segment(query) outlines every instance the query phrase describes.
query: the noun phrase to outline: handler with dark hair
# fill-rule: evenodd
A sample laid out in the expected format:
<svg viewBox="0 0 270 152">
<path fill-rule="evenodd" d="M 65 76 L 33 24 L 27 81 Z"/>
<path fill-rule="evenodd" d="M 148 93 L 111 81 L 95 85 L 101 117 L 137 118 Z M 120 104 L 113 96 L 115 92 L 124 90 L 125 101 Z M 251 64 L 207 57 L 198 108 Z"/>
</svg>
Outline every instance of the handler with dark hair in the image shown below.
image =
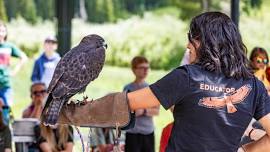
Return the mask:
<svg viewBox="0 0 270 152">
<path fill-rule="evenodd" d="M 240 140 L 246 128 L 253 117 L 259 121 L 267 132 L 267 134 L 259 140 L 250 144 L 243 146 L 247 152 L 265 152 L 270 151 L 270 99 L 262 82 L 253 76 L 248 67 L 248 60 L 246 56 L 247 49 L 243 43 L 239 32 L 232 20 L 225 14 L 218 12 L 207 12 L 197 16 L 192 19 L 188 36 L 189 42 L 187 47 L 190 51 L 190 65 L 180 66 L 158 81 L 150 86 L 137 91 L 128 93 L 126 99 L 126 93 L 117 93 L 111 94 L 99 99 L 89 102 L 84 105 L 78 104 L 71 104 L 63 107 L 58 122 L 71 124 L 92 126 L 102 122 L 105 118 L 98 116 L 99 111 L 107 111 L 105 114 L 112 117 L 107 117 L 107 122 L 112 124 L 118 121 L 116 116 L 124 113 L 117 108 L 125 103 L 133 110 L 161 105 L 167 109 L 174 105 L 174 122 L 172 131 L 166 151 L 169 152 L 229 152 L 244 151 L 239 146 Z M 88 118 L 82 118 L 82 116 L 88 115 Z M 107 108 L 102 110 L 100 107 Z M 147 100 L 149 102 L 142 102 Z"/>
</svg>

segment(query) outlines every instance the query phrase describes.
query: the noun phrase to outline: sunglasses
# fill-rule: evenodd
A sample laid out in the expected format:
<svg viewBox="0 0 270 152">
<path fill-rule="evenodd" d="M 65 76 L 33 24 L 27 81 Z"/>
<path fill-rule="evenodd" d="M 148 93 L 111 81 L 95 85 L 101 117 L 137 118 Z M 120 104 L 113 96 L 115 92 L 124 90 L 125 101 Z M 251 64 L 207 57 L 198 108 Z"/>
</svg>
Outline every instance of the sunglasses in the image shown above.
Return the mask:
<svg viewBox="0 0 270 152">
<path fill-rule="evenodd" d="M 37 96 L 38 95 L 42 95 L 46 93 L 46 90 L 42 90 L 38 91 L 33 91 L 32 94 Z"/>
<path fill-rule="evenodd" d="M 257 57 L 256 60 L 257 63 L 261 63 L 268 64 L 268 59 L 264 59 L 260 57 Z"/>
</svg>

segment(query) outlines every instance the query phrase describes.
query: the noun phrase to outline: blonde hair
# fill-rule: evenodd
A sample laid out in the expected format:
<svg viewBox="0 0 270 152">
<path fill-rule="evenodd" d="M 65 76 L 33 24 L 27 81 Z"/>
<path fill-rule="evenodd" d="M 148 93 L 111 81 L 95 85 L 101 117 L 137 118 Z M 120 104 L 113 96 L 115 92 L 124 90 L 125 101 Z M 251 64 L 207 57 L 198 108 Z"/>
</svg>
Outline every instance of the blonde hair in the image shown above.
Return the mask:
<svg viewBox="0 0 270 152">
<path fill-rule="evenodd" d="M 51 127 L 43 125 L 43 124 L 40 125 L 41 131 L 41 136 L 45 138 L 48 143 L 51 147 L 53 152 L 57 152 L 59 148 L 60 150 L 62 146 L 65 146 L 66 142 L 67 144 L 69 134 L 71 134 L 71 132 L 69 130 L 69 126 L 67 125 L 59 125 L 57 128 L 59 132 L 59 139 L 58 143 L 56 143 L 55 136 L 53 132 L 53 129 Z"/>
</svg>

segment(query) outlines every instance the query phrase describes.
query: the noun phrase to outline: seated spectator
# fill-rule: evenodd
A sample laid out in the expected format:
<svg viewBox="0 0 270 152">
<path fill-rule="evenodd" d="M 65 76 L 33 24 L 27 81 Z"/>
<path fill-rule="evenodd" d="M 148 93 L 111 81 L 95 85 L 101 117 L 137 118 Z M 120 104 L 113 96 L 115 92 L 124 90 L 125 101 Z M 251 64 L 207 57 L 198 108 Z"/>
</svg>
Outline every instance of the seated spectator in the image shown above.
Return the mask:
<svg viewBox="0 0 270 152">
<path fill-rule="evenodd" d="M 264 83 L 264 84 L 268 91 L 269 90 L 270 84 L 268 80 L 267 81 L 266 72 L 266 68 L 268 67 L 269 59 L 268 55 L 265 49 L 264 49 L 260 47 L 255 47 L 252 51 L 250 57 L 250 65 L 253 71 L 255 76 Z"/>
<path fill-rule="evenodd" d="M 71 126 L 61 125 L 57 126 L 54 128 L 48 127 L 50 126 L 44 126 L 43 124 L 39 124 L 41 125 L 35 127 L 35 135 L 37 140 L 37 144 L 41 152 L 72 152 L 73 146 L 73 129 Z"/>
<path fill-rule="evenodd" d="M 97 151 L 102 152 L 110 152 L 112 148 L 114 138 L 113 131 L 112 129 L 104 128 L 93 128 L 93 132 L 90 144 L 92 149 L 91 152 Z"/>
<path fill-rule="evenodd" d="M 35 82 L 37 83 L 33 83 L 30 89 L 32 102 L 31 103 L 24 111 L 23 114 L 23 118 L 35 118 L 39 119 L 42 111 L 43 106 L 43 102 L 45 102 L 46 97 L 47 93 L 46 92 L 46 88 L 45 84 L 40 82 Z"/>
<path fill-rule="evenodd" d="M 11 137 L 11 133 L 9 127 L 4 124 L 3 119 L 2 111 L 2 107 L 0 107 L 0 152 L 11 152 L 12 146 L 11 141 L 12 143 Z M 3 105 L 3 103 L 1 99 L 0 101 L 0 105 Z"/>
</svg>

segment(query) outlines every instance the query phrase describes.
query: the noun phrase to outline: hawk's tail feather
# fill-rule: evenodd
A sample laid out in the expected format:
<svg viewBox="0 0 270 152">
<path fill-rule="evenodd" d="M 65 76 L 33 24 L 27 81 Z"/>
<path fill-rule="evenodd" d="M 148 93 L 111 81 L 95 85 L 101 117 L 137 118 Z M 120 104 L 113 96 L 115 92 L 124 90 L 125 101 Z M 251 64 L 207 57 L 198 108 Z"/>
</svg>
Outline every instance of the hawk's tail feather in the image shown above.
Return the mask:
<svg viewBox="0 0 270 152">
<path fill-rule="evenodd" d="M 60 99 L 58 100 L 60 101 L 58 101 L 54 99 L 50 102 L 50 105 L 45 109 L 44 109 L 45 114 L 43 118 L 43 120 L 42 120 L 45 125 L 55 125 L 57 122 L 60 111 L 64 103 L 64 101 Z"/>
</svg>

